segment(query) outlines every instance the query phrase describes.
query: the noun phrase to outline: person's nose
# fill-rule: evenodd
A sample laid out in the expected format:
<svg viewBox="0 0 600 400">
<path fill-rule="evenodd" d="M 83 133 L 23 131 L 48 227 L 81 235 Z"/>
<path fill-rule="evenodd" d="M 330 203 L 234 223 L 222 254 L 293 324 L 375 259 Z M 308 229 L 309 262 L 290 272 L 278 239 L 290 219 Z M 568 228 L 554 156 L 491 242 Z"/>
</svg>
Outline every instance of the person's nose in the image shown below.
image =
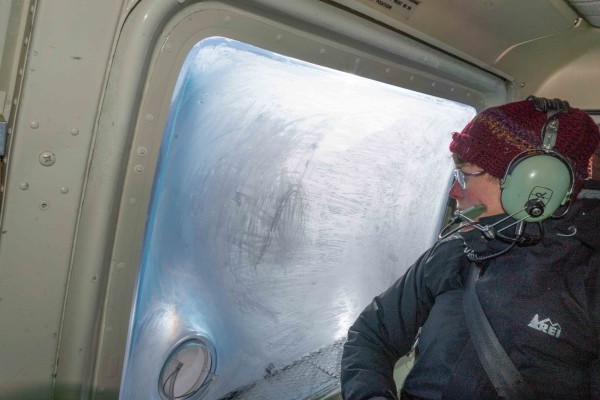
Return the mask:
<svg viewBox="0 0 600 400">
<path fill-rule="evenodd" d="M 458 181 L 459 180 L 455 180 L 451 186 L 450 190 L 449 191 L 449 197 L 455 200 L 459 199 L 463 197 L 463 190 L 460 185 Z"/>
</svg>

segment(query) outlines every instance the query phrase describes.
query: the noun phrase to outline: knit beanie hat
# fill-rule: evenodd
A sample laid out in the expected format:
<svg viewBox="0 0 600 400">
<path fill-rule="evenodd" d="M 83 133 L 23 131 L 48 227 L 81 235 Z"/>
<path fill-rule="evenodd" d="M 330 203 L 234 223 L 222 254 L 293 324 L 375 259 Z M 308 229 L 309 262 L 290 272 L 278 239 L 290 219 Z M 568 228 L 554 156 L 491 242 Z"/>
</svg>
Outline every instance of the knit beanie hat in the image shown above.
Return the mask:
<svg viewBox="0 0 600 400">
<path fill-rule="evenodd" d="M 450 151 L 469 163 L 475 164 L 491 175 L 499 178 L 503 177 L 511 160 L 524 151 L 533 150 L 542 146 L 541 131 L 547 119 L 547 113 L 536 109 L 532 101 L 526 100 L 487 109 L 481 112 L 460 132 L 453 133 Z M 567 159 L 573 165 L 575 177 L 574 198 L 583 186 L 585 180 L 589 178 L 591 173 L 590 160 L 600 141 L 600 133 L 598 127 L 586 113 L 576 108 L 571 108 L 570 112 L 558 115 L 559 127 L 554 149 Z"/>
</svg>

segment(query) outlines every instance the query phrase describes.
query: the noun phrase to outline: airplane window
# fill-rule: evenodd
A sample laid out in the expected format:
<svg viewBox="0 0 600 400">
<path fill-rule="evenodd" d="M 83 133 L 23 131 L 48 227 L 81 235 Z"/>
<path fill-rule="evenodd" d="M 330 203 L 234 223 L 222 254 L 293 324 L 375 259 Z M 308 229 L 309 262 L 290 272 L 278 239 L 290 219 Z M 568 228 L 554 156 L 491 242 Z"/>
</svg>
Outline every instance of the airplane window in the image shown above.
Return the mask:
<svg viewBox="0 0 600 400">
<path fill-rule="evenodd" d="M 476 113 L 471 107 L 299 61 L 229 39 L 212 37 L 199 42 L 188 54 L 175 89 L 161 147 L 145 235 L 137 297 L 121 389 L 121 398 L 172 399 L 315 399 L 338 388 L 340 352 L 349 326 L 373 297 L 391 285 L 433 241 L 438 232 L 445 207 L 452 161 L 447 150 L 451 132 L 461 129 Z"/>
</svg>

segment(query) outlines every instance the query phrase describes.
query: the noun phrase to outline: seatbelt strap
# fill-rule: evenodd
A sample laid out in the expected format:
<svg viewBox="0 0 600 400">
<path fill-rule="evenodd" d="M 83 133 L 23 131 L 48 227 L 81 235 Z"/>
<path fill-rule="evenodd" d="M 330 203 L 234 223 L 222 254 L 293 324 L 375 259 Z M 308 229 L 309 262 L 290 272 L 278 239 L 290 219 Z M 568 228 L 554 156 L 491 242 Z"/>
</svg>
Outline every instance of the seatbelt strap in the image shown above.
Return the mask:
<svg viewBox="0 0 600 400">
<path fill-rule="evenodd" d="M 478 298 L 475 285 L 480 273 L 480 269 L 475 263 L 471 263 L 464 294 L 463 307 L 469 332 L 479 359 L 491 382 L 500 397 L 509 400 L 534 399 L 533 394 L 525 381 L 501 345 L 482 308 Z"/>
</svg>

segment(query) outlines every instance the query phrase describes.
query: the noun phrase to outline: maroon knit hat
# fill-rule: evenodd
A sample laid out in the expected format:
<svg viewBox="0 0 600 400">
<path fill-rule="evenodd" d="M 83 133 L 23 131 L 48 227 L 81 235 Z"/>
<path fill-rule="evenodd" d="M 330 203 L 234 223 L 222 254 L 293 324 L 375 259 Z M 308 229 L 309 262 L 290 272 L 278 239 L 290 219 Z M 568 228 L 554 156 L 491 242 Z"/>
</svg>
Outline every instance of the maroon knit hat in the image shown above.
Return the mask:
<svg viewBox="0 0 600 400">
<path fill-rule="evenodd" d="M 455 132 L 449 150 L 460 157 L 466 162 L 477 165 L 491 175 L 502 179 L 511 160 L 523 151 L 540 148 L 542 144 L 541 131 L 547 119 L 547 114 L 535 108 L 532 101 L 526 100 L 487 109 L 479 113 L 460 133 Z M 554 149 L 566 158 L 574 168 L 575 181 L 574 196 L 583 188 L 584 180 L 589 178 L 591 170 L 590 160 L 600 140 L 600 132 L 593 120 L 584 112 L 572 107 L 570 112 L 558 116 L 559 126 L 556 144 Z"/>
</svg>

